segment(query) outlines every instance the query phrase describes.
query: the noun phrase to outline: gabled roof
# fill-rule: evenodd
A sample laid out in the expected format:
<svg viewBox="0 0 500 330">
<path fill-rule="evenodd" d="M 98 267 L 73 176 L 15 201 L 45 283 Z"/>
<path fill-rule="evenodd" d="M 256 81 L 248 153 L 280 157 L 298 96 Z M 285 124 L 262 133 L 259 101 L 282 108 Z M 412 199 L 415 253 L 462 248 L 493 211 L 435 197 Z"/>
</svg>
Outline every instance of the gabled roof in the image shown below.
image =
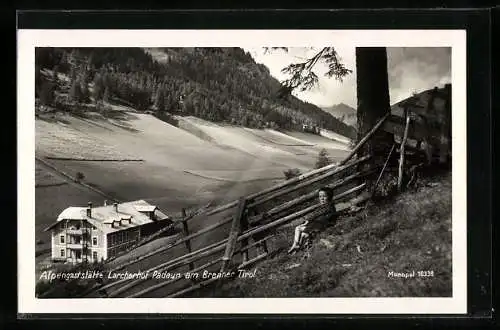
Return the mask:
<svg viewBox="0 0 500 330">
<path fill-rule="evenodd" d="M 449 90 L 447 89 L 447 85 L 449 85 L 451 89 L 451 84 L 445 84 L 445 86 L 440 88 L 431 88 L 415 94 L 407 98 L 396 103 L 391 106 L 391 113 L 398 116 L 403 117 L 404 115 L 404 109 L 406 105 L 413 111 L 417 113 L 425 114 L 425 116 L 435 116 L 427 111 L 427 105 L 429 100 L 433 95 L 437 99 L 442 99 L 443 103 L 448 96 Z M 442 109 L 437 110 L 442 112 Z"/>
<path fill-rule="evenodd" d="M 148 215 L 142 212 L 154 212 L 159 222 L 170 218 L 162 212 L 154 205 L 152 205 L 143 200 L 122 203 L 117 205 L 117 212 L 114 205 L 110 205 L 93 207 L 91 211 L 91 217 L 87 217 L 87 207 L 69 207 L 62 211 L 58 217 L 56 222 L 44 230 L 49 230 L 63 220 L 85 220 L 94 226 L 106 233 L 118 231 L 147 224 L 155 221 L 150 219 Z M 111 227 L 111 224 L 116 221 L 121 223 L 119 226 Z M 125 220 L 131 219 L 131 222 L 121 222 L 122 219 Z"/>
<path fill-rule="evenodd" d="M 151 212 L 156 211 L 154 210 L 158 208 L 154 205 L 134 205 L 135 209 L 140 212 Z"/>
</svg>

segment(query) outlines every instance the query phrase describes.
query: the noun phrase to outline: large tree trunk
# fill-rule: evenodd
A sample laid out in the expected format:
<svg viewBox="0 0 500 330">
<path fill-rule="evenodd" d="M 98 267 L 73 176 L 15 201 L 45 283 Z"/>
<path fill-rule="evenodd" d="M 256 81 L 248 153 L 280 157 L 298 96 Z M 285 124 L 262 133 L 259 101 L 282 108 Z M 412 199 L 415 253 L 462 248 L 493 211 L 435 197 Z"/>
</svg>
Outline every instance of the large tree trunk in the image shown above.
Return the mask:
<svg viewBox="0 0 500 330">
<path fill-rule="evenodd" d="M 372 48 L 356 47 L 356 54 L 357 86 L 357 113 L 358 141 L 362 139 L 379 120 L 390 111 L 390 106 L 387 65 L 387 53 L 385 47 Z M 392 146 L 394 139 L 393 135 L 384 131 L 380 128 L 372 137 L 358 152 L 358 157 L 370 154 L 373 156 L 369 164 L 363 167 L 372 165 L 376 163 L 383 164 Z M 368 187 L 372 183 L 374 178 L 368 178 Z M 375 179 L 378 174 L 374 174 Z"/>
</svg>

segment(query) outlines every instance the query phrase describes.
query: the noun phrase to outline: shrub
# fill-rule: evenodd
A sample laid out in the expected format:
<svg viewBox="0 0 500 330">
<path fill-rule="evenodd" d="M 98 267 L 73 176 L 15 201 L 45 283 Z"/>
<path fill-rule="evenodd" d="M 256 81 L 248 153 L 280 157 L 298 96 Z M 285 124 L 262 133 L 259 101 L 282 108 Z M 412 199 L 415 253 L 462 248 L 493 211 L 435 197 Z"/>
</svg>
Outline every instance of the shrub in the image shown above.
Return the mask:
<svg viewBox="0 0 500 330">
<path fill-rule="evenodd" d="M 77 172 L 76 175 L 76 181 L 78 182 L 82 181 L 85 177 L 85 175 L 81 172 Z"/>
<path fill-rule="evenodd" d="M 323 149 L 319 152 L 318 157 L 318 158 L 316 162 L 315 167 L 317 169 L 324 167 L 330 164 L 331 162 L 328 156 L 326 149 Z"/>
<path fill-rule="evenodd" d="M 294 168 L 286 170 L 283 172 L 286 180 L 288 180 L 290 179 L 298 176 L 301 175 L 301 171 L 300 170 L 296 168 Z"/>
</svg>

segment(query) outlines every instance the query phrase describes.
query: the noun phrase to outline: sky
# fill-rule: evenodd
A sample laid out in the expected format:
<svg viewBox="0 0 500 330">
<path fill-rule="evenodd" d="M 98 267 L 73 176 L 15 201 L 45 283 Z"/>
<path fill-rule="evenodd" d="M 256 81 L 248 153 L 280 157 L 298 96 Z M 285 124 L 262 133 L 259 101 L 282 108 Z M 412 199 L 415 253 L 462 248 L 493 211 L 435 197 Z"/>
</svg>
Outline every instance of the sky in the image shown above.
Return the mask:
<svg viewBox="0 0 500 330">
<path fill-rule="evenodd" d="M 390 100 L 392 104 L 411 96 L 415 92 L 419 92 L 437 86 L 441 87 L 446 83 L 451 82 L 451 48 L 437 47 L 400 47 L 398 48 L 387 48 Z M 353 72 L 344 78 L 343 82 L 323 76 L 328 67 L 322 63 L 318 63 L 314 70 L 319 78 L 319 85 L 308 92 L 294 92 L 293 94 L 303 100 L 318 106 L 330 106 L 335 104 L 344 103 L 356 109 L 356 82 L 355 47 L 351 45 L 334 46 L 344 65 Z M 287 77 L 281 73 L 281 69 L 292 63 L 302 62 L 306 58 L 313 56 L 320 48 L 293 47 L 286 52 L 282 50 L 276 50 L 266 53 L 263 48 L 244 48 L 250 53 L 257 63 L 261 63 L 267 66 L 274 77 L 281 81 Z"/>
</svg>

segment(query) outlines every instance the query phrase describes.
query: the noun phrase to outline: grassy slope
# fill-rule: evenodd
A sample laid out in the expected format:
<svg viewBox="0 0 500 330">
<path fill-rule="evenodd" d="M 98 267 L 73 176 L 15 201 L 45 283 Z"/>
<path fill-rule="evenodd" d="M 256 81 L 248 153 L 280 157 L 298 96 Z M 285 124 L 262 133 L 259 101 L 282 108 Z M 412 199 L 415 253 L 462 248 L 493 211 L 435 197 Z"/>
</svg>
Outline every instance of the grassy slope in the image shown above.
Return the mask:
<svg viewBox="0 0 500 330">
<path fill-rule="evenodd" d="M 193 134 L 189 131 L 165 123 L 149 115 L 134 112 L 120 106 L 113 105 L 114 112 L 108 113 L 108 119 L 97 113 L 88 113 L 83 116 L 74 116 L 61 114 L 41 116 L 36 121 L 36 154 L 41 157 L 50 156 L 76 158 L 82 161 L 48 160 L 51 164 L 73 176 L 78 172 L 85 173 L 84 181 L 120 200 L 145 199 L 157 205 L 169 214 L 180 212 L 183 207 L 188 208 L 204 205 L 212 200 L 215 204 L 231 201 L 240 196 L 256 192 L 276 183 L 276 178 L 283 176 L 283 170 L 293 166 L 299 166 L 301 162 L 312 166 L 317 150 L 306 156 L 293 154 L 279 149 L 239 127 L 224 127 L 198 119 L 186 118 L 199 131 L 207 132 L 208 141 Z M 68 206 L 86 205 L 89 200 L 100 205 L 105 198 L 91 191 L 77 187 L 64 179 L 52 177 L 37 165 L 36 184 L 45 186 L 36 188 L 36 240 L 40 240 L 37 250 L 42 251 L 50 247 L 50 236 L 42 230 L 56 219 L 57 215 Z M 142 162 L 98 161 L 87 161 L 94 159 L 120 160 L 125 159 L 142 159 Z M 192 230 L 201 229 L 204 225 L 201 220 L 192 222 Z"/>
<path fill-rule="evenodd" d="M 436 296 L 452 296 L 451 229 L 451 174 L 434 180 L 438 185 L 421 187 L 416 191 L 409 191 L 399 196 L 391 203 L 371 207 L 368 212 L 349 218 L 339 219 L 338 223 L 319 236 L 310 250 L 300 252 L 292 256 L 288 255 L 284 252 L 291 242 L 294 228 L 287 228 L 280 232 L 272 247 L 280 251 L 276 256 L 257 265 L 256 278 L 237 278 L 222 285 L 216 293 L 211 290 L 197 293 L 201 296 L 234 297 L 290 297 L 327 296 L 331 297 Z M 434 270 L 434 277 L 394 278 L 388 277 L 388 272 L 416 272 L 422 270 Z"/>
</svg>

